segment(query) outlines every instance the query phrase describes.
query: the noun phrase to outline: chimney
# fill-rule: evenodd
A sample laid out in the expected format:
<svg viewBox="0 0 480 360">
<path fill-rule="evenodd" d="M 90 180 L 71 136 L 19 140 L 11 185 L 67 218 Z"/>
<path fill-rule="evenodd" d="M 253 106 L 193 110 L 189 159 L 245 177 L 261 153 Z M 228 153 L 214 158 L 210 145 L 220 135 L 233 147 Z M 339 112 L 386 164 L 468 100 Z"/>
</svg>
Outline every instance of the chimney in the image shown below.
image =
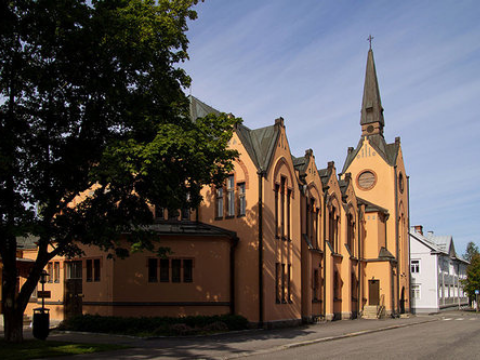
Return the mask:
<svg viewBox="0 0 480 360">
<path fill-rule="evenodd" d="M 416 232 L 423 236 L 423 226 L 421 225 L 416 225 L 414 226 L 415 232 Z"/>
</svg>

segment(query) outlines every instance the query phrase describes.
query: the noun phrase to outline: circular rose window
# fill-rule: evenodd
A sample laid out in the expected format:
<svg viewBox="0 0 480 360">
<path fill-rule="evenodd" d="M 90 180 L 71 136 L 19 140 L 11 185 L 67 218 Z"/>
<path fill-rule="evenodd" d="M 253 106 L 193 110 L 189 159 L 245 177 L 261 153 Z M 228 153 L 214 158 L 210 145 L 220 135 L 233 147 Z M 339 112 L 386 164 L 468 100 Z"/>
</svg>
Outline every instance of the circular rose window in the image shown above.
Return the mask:
<svg viewBox="0 0 480 360">
<path fill-rule="evenodd" d="M 358 176 L 357 181 L 358 186 L 362 189 L 367 190 L 373 188 L 376 182 L 376 178 L 375 174 L 371 171 L 364 171 Z"/>
</svg>

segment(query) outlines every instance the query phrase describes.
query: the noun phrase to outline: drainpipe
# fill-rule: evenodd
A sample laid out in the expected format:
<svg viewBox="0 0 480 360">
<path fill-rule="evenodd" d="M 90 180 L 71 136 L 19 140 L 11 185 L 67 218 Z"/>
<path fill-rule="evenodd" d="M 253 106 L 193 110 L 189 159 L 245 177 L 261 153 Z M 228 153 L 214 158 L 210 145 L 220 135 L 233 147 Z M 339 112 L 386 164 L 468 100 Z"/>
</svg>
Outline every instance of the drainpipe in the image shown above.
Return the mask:
<svg viewBox="0 0 480 360">
<path fill-rule="evenodd" d="M 357 271 L 358 275 L 357 302 L 357 316 L 358 318 L 360 313 L 361 291 L 361 284 L 362 286 L 361 277 L 361 265 L 362 267 L 361 258 L 361 227 L 362 215 L 360 207 L 359 206 L 357 210 L 358 214 L 357 221 L 358 231 L 357 238 L 358 244 L 357 248 L 358 250 L 358 254 L 357 256 L 358 260 Z"/>
<path fill-rule="evenodd" d="M 407 197 L 408 207 L 407 205 L 408 213 L 407 221 L 408 223 L 408 240 L 407 244 L 408 248 L 408 260 L 407 267 L 408 271 L 406 271 L 406 273 L 408 277 L 408 297 L 409 301 L 408 306 L 408 312 L 411 313 L 411 276 L 409 268 L 410 268 L 410 215 L 410 203 L 409 198 L 410 200 L 409 182 L 410 178 L 411 177 L 407 176 Z M 436 296 L 438 297 L 438 291 Z"/>
<path fill-rule="evenodd" d="M 258 271 L 259 281 L 259 319 L 260 327 L 263 327 L 264 323 L 264 296 L 263 292 L 264 288 L 263 269 L 264 264 L 263 251 L 263 180 L 266 174 L 265 171 L 258 171 L 259 191 L 259 197 L 258 201 L 259 211 L 258 209 L 259 217 L 259 267 Z"/>
<path fill-rule="evenodd" d="M 323 222 L 323 234 L 324 244 L 323 248 L 324 252 L 323 257 L 323 265 L 324 270 L 323 283 L 323 314 L 325 320 L 326 318 L 326 279 L 326 270 L 327 272 L 326 261 L 327 250 L 326 239 L 326 209 L 327 201 L 329 186 L 324 187 L 324 201 Z"/>
<path fill-rule="evenodd" d="M 238 246 L 239 238 L 235 237 L 231 239 L 230 258 L 230 311 L 233 316 L 236 312 L 235 305 L 236 305 L 235 298 L 235 255 L 237 244 Z"/>
<path fill-rule="evenodd" d="M 397 164 L 394 167 L 395 183 L 394 181 L 395 187 L 395 239 L 396 249 L 397 271 L 396 277 L 397 297 L 396 301 L 397 305 L 397 316 L 400 312 L 399 305 L 400 298 L 399 300 L 400 293 L 399 290 L 400 282 L 399 284 L 400 272 L 400 261 L 399 257 L 400 253 L 399 248 L 399 231 L 398 208 L 398 189 L 397 168 Z"/>
</svg>

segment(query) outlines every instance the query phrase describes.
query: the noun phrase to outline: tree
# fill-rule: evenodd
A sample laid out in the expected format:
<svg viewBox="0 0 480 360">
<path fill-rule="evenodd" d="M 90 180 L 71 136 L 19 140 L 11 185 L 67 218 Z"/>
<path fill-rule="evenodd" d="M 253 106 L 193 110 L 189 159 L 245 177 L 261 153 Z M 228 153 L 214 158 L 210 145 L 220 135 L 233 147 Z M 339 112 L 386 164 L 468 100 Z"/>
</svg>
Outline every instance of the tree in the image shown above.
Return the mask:
<svg viewBox="0 0 480 360">
<path fill-rule="evenodd" d="M 0 2 L 0 253 L 3 263 L 3 305 L 6 341 L 19 342 L 23 339 L 22 326 L 23 312 L 45 266 L 56 255 L 74 256 L 79 254 L 78 242 L 96 245 L 105 250 L 115 248 L 115 240 L 123 233 L 128 232 L 132 247 L 154 249 L 146 226 L 154 220 L 147 203 L 168 208 L 195 208 L 200 202 L 199 190 L 204 184 L 219 183 L 232 166 L 231 161 L 237 154 L 227 148 L 235 124 L 240 121 L 224 114 L 191 121 L 188 110 L 188 100 L 182 89 L 189 86 L 190 79 L 177 64 L 187 59 L 187 20 L 197 18 L 193 7 L 198 0 L 64 0 L 23 0 Z M 21 289 L 16 291 L 16 237 L 28 235 L 38 236 L 38 255 L 29 275 Z M 72 201 L 81 193 L 90 195 L 74 206 Z M 117 249 L 117 254 L 124 254 L 128 249 Z"/>
<path fill-rule="evenodd" d="M 471 261 L 474 255 L 479 254 L 479 250 L 477 245 L 473 242 L 470 242 L 467 244 L 466 251 L 463 257 L 468 261 Z"/>
<path fill-rule="evenodd" d="M 467 278 L 464 280 L 462 280 L 462 284 L 471 301 L 475 300 L 476 295 L 475 294 L 475 290 L 480 290 L 480 254 L 477 253 L 473 255 L 467 268 Z M 477 308 L 480 306 L 477 302 Z"/>
</svg>

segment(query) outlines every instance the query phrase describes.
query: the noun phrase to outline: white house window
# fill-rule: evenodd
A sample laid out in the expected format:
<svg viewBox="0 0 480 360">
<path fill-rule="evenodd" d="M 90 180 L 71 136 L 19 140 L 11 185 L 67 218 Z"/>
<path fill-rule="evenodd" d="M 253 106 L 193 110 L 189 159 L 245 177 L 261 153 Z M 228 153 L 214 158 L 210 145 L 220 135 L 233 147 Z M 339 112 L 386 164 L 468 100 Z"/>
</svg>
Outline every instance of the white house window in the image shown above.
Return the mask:
<svg viewBox="0 0 480 360">
<path fill-rule="evenodd" d="M 413 284 L 412 287 L 412 298 L 415 299 L 420 299 L 420 284 Z"/>
<path fill-rule="evenodd" d="M 411 273 L 420 273 L 420 260 L 411 260 Z"/>
</svg>

